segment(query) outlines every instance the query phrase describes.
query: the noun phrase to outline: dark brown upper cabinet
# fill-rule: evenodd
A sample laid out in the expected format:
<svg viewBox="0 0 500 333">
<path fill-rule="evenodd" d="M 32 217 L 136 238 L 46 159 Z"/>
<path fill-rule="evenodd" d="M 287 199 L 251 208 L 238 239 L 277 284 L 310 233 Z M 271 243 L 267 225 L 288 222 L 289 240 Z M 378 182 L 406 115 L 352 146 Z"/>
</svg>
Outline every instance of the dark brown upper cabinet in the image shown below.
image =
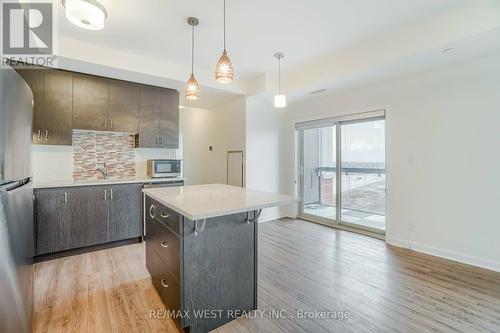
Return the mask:
<svg viewBox="0 0 500 333">
<path fill-rule="evenodd" d="M 139 85 L 129 82 L 104 78 L 90 75 L 80 74 L 75 74 L 75 82 L 73 102 L 73 127 L 76 129 L 110 131 L 138 133 L 139 106 Z"/>
<path fill-rule="evenodd" d="M 139 148 L 179 148 L 179 93 L 175 90 L 111 79 L 90 75 L 61 70 L 51 69 L 30 68 L 17 70 L 31 88 L 34 96 L 33 139 L 33 144 L 60 145 L 72 145 L 72 129 L 125 132 L 139 134 Z"/>
<path fill-rule="evenodd" d="M 140 90 L 140 105 L 139 128 L 139 148 L 179 148 L 179 93 L 175 90 L 150 86 L 142 86 Z"/>
<path fill-rule="evenodd" d="M 108 125 L 107 130 L 132 133 L 138 133 L 139 119 L 139 85 L 134 83 L 109 79 L 109 106 Z"/>
<path fill-rule="evenodd" d="M 43 69 L 28 68 L 26 69 L 15 69 L 23 78 L 32 90 L 34 100 L 33 119 L 32 125 L 33 135 L 33 140 L 32 140 L 34 144 L 41 144 L 41 135 L 44 127 L 43 122 L 43 82 L 44 80 Z"/>
<path fill-rule="evenodd" d="M 161 88 L 150 86 L 142 86 L 140 90 L 140 105 L 139 128 L 139 147 L 144 148 L 160 148 L 159 132 L 161 108 Z"/>
<path fill-rule="evenodd" d="M 108 79 L 90 75 L 75 73 L 74 76 L 73 113 L 73 129 L 96 130 L 106 130 L 109 123 L 108 116 L 109 106 Z"/>
<path fill-rule="evenodd" d="M 33 130 L 33 143 L 47 145 L 72 145 L 72 106 L 73 84 L 73 73 L 54 69 L 27 68 L 29 69 L 17 69 L 18 72 L 24 79 L 30 87 L 33 93 L 34 99 L 33 122 L 32 126 Z"/>
<path fill-rule="evenodd" d="M 45 140 L 44 144 L 55 145 L 72 145 L 72 105 L 73 83 L 73 74 L 70 72 L 48 69 L 44 71 L 44 88 L 43 109 L 44 129 L 41 134 L 42 141 Z"/>
<path fill-rule="evenodd" d="M 160 135 L 161 147 L 175 149 L 179 148 L 179 94 L 177 91 L 169 89 L 162 89 L 161 102 L 160 127 Z"/>
</svg>

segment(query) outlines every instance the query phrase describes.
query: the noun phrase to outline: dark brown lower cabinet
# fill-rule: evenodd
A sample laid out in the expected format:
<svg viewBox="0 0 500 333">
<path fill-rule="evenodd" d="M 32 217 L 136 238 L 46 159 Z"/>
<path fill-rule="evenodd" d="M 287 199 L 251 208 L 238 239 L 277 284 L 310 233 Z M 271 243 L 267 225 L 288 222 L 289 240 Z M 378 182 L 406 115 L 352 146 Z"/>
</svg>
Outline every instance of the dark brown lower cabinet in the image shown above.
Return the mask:
<svg viewBox="0 0 500 333">
<path fill-rule="evenodd" d="M 67 203 L 68 193 L 69 189 L 48 189 L 44 190 L 35 190 L 35 195 L 36 199 L 35 203 L 36 221 L 36 254 L 40 255 L 50 253 L 66 250 L 70 248 L 71 218 L 71 211 Z"/>
<path fill-rule="evenodd" d="M 247 223 L 247 218 L 255 217 L 255 212 L 241 213 L 206 219 L 204 231 L 195 233 L 195 222 L 180 215 L 146 195 L 145 207 L 146 219 L 146 266 L 151 276 L 153 284 L 171 314 L 183 313 L 183 316 L 173 318 L 181 328 L 188 328 L 191 333 L 210 331 L 234 319 L 234 313 L 254 310 L 257 306 L 257 223 Z M 215 315 L 199 316 L 204 310 L 219 311 Z M 204 221 L 197 221 L 200 225 Z"/>
<path fill-rule="evenodd" d="M 76 187 L 70 190 L 69 195 L 69 205 L 71 212 L 71 223 L 70 244 L 71 248 L 77 248 L 105 243 L 108 241 L 108 190 L 100 186 L 98 187 Z"/>
<path fill-rule="evenodd" d="M 142 205 L 142 184 L 128 184 L 126 185 L 114 185 L 109 187 L 109 227 L 109 241 L 115 241 L 133 238 L 142 236 L 143 230 L 141 209 Z"/>
<path fill-rule="evenodd" d="M 141 192 L 142 184 L 124 184 L 126 185 L 88 186 L 52 189 L 38 189 L 34 190 L 36 205 L 36 254 L 41 255 L 105 243 L 113 241 L 124 240 L 142 236 Z"/>
</svg>

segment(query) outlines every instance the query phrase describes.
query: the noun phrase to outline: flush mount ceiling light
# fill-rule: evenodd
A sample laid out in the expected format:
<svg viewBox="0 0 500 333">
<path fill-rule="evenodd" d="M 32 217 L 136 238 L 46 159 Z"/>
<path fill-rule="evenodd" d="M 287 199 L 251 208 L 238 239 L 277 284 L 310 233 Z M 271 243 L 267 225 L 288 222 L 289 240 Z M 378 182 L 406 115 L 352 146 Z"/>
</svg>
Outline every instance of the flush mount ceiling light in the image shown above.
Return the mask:
<svg viewBox="0 0 500 333">
<path fill-rule="evenodd" d="M 62 3 L 65 8 L 65 13 L 68 20 L 77 26 L 89 30 L 101 30 L 104 26 L 104 22 L 107 17 L 107 12 L 104 6 L 96 0 L 62 0 Z"/>
<path fill-rule="evenodd" d="M 281 87 L 281 61 L 284 57 L 284 53 L 282 52 L 278 52 L 274 54 L 274 58 L 278 59 L 279 79 L 278 77 L 279 85 L 278 93 L 274 98 L 274 106 L 277 108 L 283 108 L 287 106 L 286 95 L 282 94 Z"/>
<path fill-rule="evenodd" d="M 216 66 L 215 75 L 215 80 L 220 83 L 229 83 L 233 81 L 233 67 L 230 59 L 227 54 L 226 47 L 226 1 L 224 0 L 223 12 L 224 20 L 224 49 L 222 54 Z"/>
<path fill-rule="evenodd" d="M 194 100 L 199 99 L 200 87 L 194 75 L 194 58 L 195 36 L 194 32 L 195 26 L 199 26 L 199 19 L 193 17 L 189 17 L 187 21 L 192 28 L 192 49 L 191 56 L 192 70 L 191 75 L 185 86 L 184 90 L 186 99 Z"/>
</svg>

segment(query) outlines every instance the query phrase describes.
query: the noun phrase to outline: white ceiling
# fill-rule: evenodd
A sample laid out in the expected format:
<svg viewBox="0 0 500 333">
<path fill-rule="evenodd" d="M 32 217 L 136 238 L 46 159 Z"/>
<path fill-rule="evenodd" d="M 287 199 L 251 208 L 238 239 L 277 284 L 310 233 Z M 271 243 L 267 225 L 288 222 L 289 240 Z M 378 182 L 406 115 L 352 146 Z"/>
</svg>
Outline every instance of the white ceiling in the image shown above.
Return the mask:
<svg viewBox="0 0 500 333">
<path fill-rule="evenodd" d="M 236 79 L 247 80 L 274 69 L 277 63 L 272 54 L 279 49 L 287 54 L 283 64 L 285 70 L 307 63 L 320 55 L 341 49 L 353 43 L 396 27 L 403 23 L 420 19 L 451 6 L 469 0 L 282 0 L 227 0 L 228 51 L 235 67 Z M 158 59 L 184 67 L 189 71 L 190 37 L 190 28 L 185 21 L 188 16 L 197 16 L 201 22 L 197 29 L 196 66 L 197 70 L 212 71 L 222 50 L 222 0 L 140 0 L 100 0 L 107 8 L 109 15 L 104 29 L 100 31 L 88 31 L 78 28 L 67 21 L 60 0 L 59 5 L 59 30 L 61 36 L 105 47 Z"/>
</svg>

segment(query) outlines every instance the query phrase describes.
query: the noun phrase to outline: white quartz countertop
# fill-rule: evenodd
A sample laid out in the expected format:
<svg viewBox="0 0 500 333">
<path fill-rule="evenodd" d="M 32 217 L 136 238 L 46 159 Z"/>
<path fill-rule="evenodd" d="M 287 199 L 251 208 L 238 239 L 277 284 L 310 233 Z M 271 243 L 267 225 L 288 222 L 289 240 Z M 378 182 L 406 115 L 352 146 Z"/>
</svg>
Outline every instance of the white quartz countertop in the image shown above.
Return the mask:
<svg viewBox="0 0 500 333">
<path fill-rule="evenodd" d="M 84 186 L 107 185 L 123 184 L 144 183 L 165 183 L 169 182 L 182 181 L 186 179 L 182 178 L 143 178 L 137 177 L 139 178 L 112 179 L 92 180 L 79 181 L 67 180 L 43 181 L 34 181 L 33 186 L 35 188 L 41 189 L 42 188 L 52 188 L 71 187 Z"/>
<path fill-rule="evenodd" d="M 252 190 L 223 184 L 210 184 L 206 185 L 191 185 L 182 187 L 160 188 L 143 189 L 144 193 L 164 205 L 191 220 L 199 220 L 214 217 L 222 216 L 272 207 L 290 204 L 297 202 L 298 198 L 292 196 Z"/>
</svg>

